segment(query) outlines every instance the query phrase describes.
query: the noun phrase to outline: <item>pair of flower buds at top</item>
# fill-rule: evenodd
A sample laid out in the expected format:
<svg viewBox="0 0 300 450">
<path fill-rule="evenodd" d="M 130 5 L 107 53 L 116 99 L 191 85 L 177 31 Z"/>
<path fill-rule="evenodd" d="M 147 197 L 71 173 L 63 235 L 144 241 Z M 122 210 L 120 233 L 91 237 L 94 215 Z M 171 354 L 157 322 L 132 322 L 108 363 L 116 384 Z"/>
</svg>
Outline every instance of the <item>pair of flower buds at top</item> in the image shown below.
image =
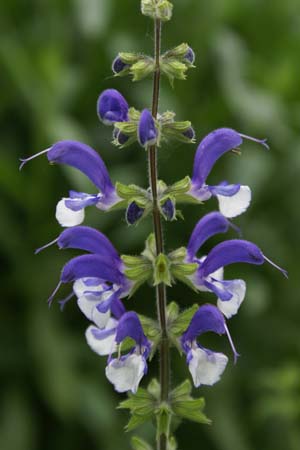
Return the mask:
<svg viewBox="0 0 300 450">
<path fill-rule="evenodd" d="M 160 72 L 167 77 L 172 87 L 173 87 L 175 79 L 184 80 L 186 79 L 186 74 L 189 69 L 194 68 L 195 54 L 192 48 L 185 43 L 183 43 L 171 49 L 160 56 L 159 64 Z M 128 75 L 132 76 L 133 81 L 139 81 L 152 74 L 156 69 L 156 63 L 153 57 L 139 53 L 124 52 L 120 52 L 113 61 L 112 66 L 112 70 L 115 76 L 123 77 Z"/>
</svg>

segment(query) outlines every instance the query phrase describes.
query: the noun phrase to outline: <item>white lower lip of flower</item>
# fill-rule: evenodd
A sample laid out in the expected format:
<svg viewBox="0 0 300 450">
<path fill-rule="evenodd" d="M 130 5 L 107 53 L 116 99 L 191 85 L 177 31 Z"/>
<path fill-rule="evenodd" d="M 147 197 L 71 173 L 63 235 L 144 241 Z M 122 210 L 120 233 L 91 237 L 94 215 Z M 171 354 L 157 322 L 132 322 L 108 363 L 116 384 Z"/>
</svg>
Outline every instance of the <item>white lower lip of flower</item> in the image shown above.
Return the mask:
<svg viewBox="0 0 300 450">
<path fill-rule="evenodd" d="M 232 294 L 232 298 L 228 301 L 222 301 L 218 298 L 217 305 L 220 310 L 225 316 L 226 318 L 230 318 L 238 312 L 239 308 L 243 301 L 245 297 L 246 291 L 246 283 L 242 280 L 232 280 L 232 284 L 228 290 Z"/>
<path fill-rule="evenodd" d="M 251 201 L 251 189 L 247 186 L 241 186 L 238 192 L 234 195 L 230 197 L 228 196 L 217 195 L 219 203 L 219 207 L 220 211 L 225 217 L 230 218 L 236 217 L 246 211 Z"/>
<path fill-rule="evenodd" d="M 116 351 L 117 347 L 115 341 L 115 332 L 109 336 L 102 339 L 98 339 L 94 336 L 92 332 L 93 330 L 102 331 L 102 330 L 91 324 L 87 329 L 85 334 L 87 342 L 91 349 L 96 353 L 102 356 L 105 355 L 109 355 Z M 106 326 L 103 330 L 111 329 L 116 327 L 117 323 L 116 319 L 110 318 L 108 321 Z"/>
<path fill-rule="evenodd" d="M 71 227 L 76 226 L 80 224 L 84 221 L 85 214 L 84 209 L 82 209 L 78 211 L 74 211 L 66 207 L 65 202 L 68 199 L 63 198 L 63 199 L 59 201 L 56 207 L 56 215 L 55 215 L 57 220 L 62 227 Z"/>
<path fill-rule="evenodd" d="M 204 350 L 200 348 L 192 349 L 189 354 L 191 357 L 189 364 L 189 369 L 192 376 L 195 387 L 198 387 L 202 385 L 207 385 L 211 386 L 220 380 L 220 378 L 226 367 L 228 360 L 227 356 L 223 354 Z"/>
<path fill-rule="evenodd" d="M 110 362 L 106 368 L 106 376 L 110 382 L 114 385 L 116 391 L 121 392 L 125 392 L 130 391 L 136 393 L 140 382 L 144 374 L 145 368 L 146 363 L 144 358 L 141 355 L 133 354 L 123 359 L 115 359 Z"/>
<path fill-rule="evenodd" d="M 107 324 L 110 317 L 110 310 L 104 313 L 99 312 L 96 306 L 99 302 L 99 300 L 97 301 L 93 301 L 89 299 L 88 299 L 84 296 L 82 296 L 78 298 L 77 302 L 78 306 L 81 311 L 87 318 L 88 319 L 92 321 L 100 328 L 104 328 Z"/>
</svg>

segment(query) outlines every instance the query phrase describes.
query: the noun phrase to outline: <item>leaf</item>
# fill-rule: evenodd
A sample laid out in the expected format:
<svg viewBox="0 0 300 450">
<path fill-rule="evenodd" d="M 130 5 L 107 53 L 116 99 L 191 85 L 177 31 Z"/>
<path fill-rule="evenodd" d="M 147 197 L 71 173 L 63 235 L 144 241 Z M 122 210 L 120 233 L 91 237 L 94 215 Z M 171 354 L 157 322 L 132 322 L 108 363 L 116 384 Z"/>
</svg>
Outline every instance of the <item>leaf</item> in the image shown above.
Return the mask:
<svg viewBox="0 0 300 450">
<path fill-rule="evenodd" d="M 204 398 L 194 399 L 188 400 L 176 401 L 172 403 L 172 411 L 178 416 L 182 418 L 187 419 L 199 423 L 207 424 L 211 424 L 211 420 L 207 418 L 203 411 L 202 411 L 205 405 L 205 401 Z"/>
<path fill-rule="evenodd" d="M 181 336 L 183 333 L 187 328 L 193 316 L 198 309 L 199 308 L 198 304 L 194 304 L 193 306 L 187 309 L 180 314 L 173 322 L 170 326 L 170 332 L 175 336 Z"/>
<path fill-rule="evenodd" d="M 140 438 L 136 436 L 133 436 L 131 440 L 131 445 L 133 450 L 153 450 L 153 448 L 146 442 Z"/>
<path fill-rule="evenodd" d="M 133 430 L 144 423 L 151 420 L 152 418 L 152 414 L 148 415 L 139 415 L 133 414 L 128 423 L 125 427 L 125 431 L 128 432 Z"/>
<path fill-rule="evenodd" d="M 170 398 L 174 400 L 178 400 L 182 397 L 184 398 L 189 397 L 192 391 L 192 385 L 190 381 L 191 380 L 186 379 L 185 381 L 178 386 L 171 392 L 170 397 Z"/>
</svg>

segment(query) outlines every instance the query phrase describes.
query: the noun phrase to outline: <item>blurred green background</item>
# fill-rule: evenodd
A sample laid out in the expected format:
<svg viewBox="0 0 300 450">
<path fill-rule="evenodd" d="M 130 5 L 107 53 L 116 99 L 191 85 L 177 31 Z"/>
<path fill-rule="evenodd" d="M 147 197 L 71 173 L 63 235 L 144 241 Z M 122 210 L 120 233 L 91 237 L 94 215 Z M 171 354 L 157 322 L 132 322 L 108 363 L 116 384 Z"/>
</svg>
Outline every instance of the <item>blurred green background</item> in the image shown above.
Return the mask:
<svg viewBox="0 0 300 450">
<path fill-rule="evenodd" d="M 51 248 L 38 256 L 33 255 L 34 249 L 56 237 L 61 230 L 54 219 L 55 203 L 71 189 L 95 192 L 79 172 L 48 165 L 45 156 L 35 160 L 19 174 L 17 158 L 38 152 L 60 139 L 79 139 L 98 149 L 107 164 L 113 180 L 147 185 L 146 154 L 137 146 L 121 151 L 111 145 L 111 130 L 100 124 L 95 113 L 96 100 L 101 91 L 110 86 L 119 89 L 133 106 L 140 109 L 150 105 L 151 80 L 133 84 L 127 79 L 114 79 L 109 68 L 117 51 L 152 51 L 152 21 L 139 15 L 139 0 L 2 0 L 0 4 L 1 154 L 0 172 L 1 348 L 0 450 L 100 450 L 129 449 L 129 435 L 124 436 L 122 430 L 128 414 L 114 409 L 120 399 L 104 377 L 105 359 L 98 358 L 86 345 L 84 335 L 87 322 L 72 301 L 61 314 L 56 302 L 49 311 L 45 301 L 56 284 L 62 266 L 74 253 Z M 227 268 L 227 277 L 243 277 L 248 283 L 247 298 L 239 314 L 230 321 L 230 329 L 241 356 L 236 367 L 230 363 L 220 383 L 212 388 L 202 388 L 197 394 L 206 396 L 208 416 L 214 420 L 211 427 L 184 422 L 178 430 L 179 450 L 300 450 L 300 305 L 298 296 L 300 231 L 299 186 L 300 162 L 300 57 L 300 0 L 175 0 L 174 19 L 163 29 L 163 50 L 186 41 L 195 49 L 197 69 L 189 72 L 187 82 L 176 82 L 174 91 L 163 79 L 160 108 L 176 110 L 178 120 L 190 119 L 196 129 L 198 141 L 212 129 L 227 125 L 249 135 L 269 138 L 271 152 L 247 141 L 242 148 L 242 156 L 226 155 L 219 161 L 210 178 L 211 185 L 224 179 L 250 185 L 253 191 L 253 202 L 247 213 L 235 221 L 243 230 L 244 237 L 257 243 L 269 257 L 289 270 L 290 280 L 285 280 L 272 266 Z M 121 253 L 140 252 L 152 222 L 148 219 L 138 227 L 127 228 L 121 211 L 105 215 L 90 207 L 86 222 L 97 227 L 109 236 Z M 191 172 L 196 145 L 172 144 L 160 150 L 160 176 L 167 182 L 173 182 Z M 170 250 L 185 244 L 200 215 L 217 207 L 213 199 L 202 207 L 183 206 L 186 220 L 166 225 L 166 242 Z M 146 286 L 125 304 L 143 313 L 155 314 L 153 291 Z M 186 307 L 198 300 L 213 300 L 212 296 L 196 295 L 179 284 L 169 292 L 169 298 Z M 181 382 L 187 375 L 186 363 L 173 352 L 173 383 Z M 206 343 L 221 351 L 231 353 L 225 338 L 208 337 Z M 152 440 L 154 429 L 150 424 L 139 431 Z M 146 382 L 157 373 L 154 361 Z"/>
</svg>

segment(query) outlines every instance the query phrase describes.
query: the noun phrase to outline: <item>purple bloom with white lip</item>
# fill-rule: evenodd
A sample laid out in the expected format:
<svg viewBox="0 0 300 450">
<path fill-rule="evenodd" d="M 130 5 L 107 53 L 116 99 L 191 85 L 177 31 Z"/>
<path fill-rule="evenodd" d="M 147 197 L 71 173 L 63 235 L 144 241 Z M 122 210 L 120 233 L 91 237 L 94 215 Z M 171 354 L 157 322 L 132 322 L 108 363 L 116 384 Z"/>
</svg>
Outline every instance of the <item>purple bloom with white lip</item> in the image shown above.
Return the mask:
<svg viewBox="0 0 300 450">
<path fill-rule="evenodd" d="M 203 385 L 207 385 L 211 386 L 218 382 L 226 367 L 228 361 L 228 357 L 222 353 L 215 352 L 205 348 L 196 342 L 198 337 L 207 332 L 213 332 L 220 335 L 227 334 L 231 346 L 234 354 L 234 361 L 236 362 L 238 356 L 230 335 L 223 315 L 215 306 L 207 304 L 202 306 L 197 310 L 192 319 L 189 326 L 181 338 L 181 345 L 187 356 L 187 362 L 195 387 Z"/>
<path fill-rule="evenodd" d="M 78 256 L 70 260 L 64 267 L 62 271 L 60 281 L 49 300 L 50 303 L 62 283 L 74 282 L 74 292 L 78 298 L 78 306 L 87 318 L 99 324 L 98 320 L 106 320 L 100 315 L 106 313 L 113 308 L 120 309 L 119 300 L 127 295 L 134 284 L 126 278 L 124 274 L 124 265 L 116 250 L 106 236 L 90 227 L 80 226 L 67 229 L 62 232 L 58 238 L 36 251 L 38 252 L 56 243 L 60 249 L 73 248 L 82 250 L 91 254 Z"/>
<path fill-rule="evenodd" d="M 124 122 L 128 120 L 128 115 L 129 107 L 127 102 L 120 92 L 114 89 L 106 89 L 99 97 L 97 103 L 97 110 L 98 116 L 102 122 L 106 125 L 112 125 L 116 122 Z"/>
<path fill-rule="evenodd" d="M 90 194 L 73 191 L 69 191 L 69 197 L 59 201 L 56 208 L 56 218 L 62 227 L 72 227 L 80 224 L 84 219 L 84 210 L 86 206 L 94 205 L 98 208 L 105 211 L 120 201 L 105 165 L 103 161 L 97 152 L 87 145 L 76 141 L 65 140 L 58 142 L 48 149 L 22 161 L 20 168 L 27 162 L 41 154 L 46 153 L 48 159 L 51 164 L 65 164 L 79 170 L 90 179 L 100 192 L 97 194 Z"/>
<path fill-rule="evenodd" d="M 132 338 L 136 343 L 129 353 L 118 358 L 113 358 L 109 357 L 109 361 L 106 370 L 106 376 L 110 382 L 114 385 L 116 391 L 121 392 L 125 392 L 129 391 L 136 393 L 140 382 L 142 378 L 147 372 L 147 363 L 146 361 L 149 355 L 151 347 L 151 343 L 146 337 L 139 319 L 135 312 L 126 312 L 121 318 L 116 328 L 115 343 L 119 347 L 126 338 Z"/>
<path fill-rule="evenodd" d="M 147 147 L 155 144 L 157 139 L 158 134 L 153 117 L 150 111 L 146 109 L 144 109 L 141 114 L 138 126 L 138 138 L 140 145 L 146 148 Z"/>
<path fill-rule="evenodd" d="M 255 244 L 244 240 L 229 240 L 217 245 L 210 251 L 208 255 L 203 257 L 198 260 L 194 258 L 195 253 L 206 239 L 214 234 L 227 231 L 225 222 L 222 224 L 221 218 L 209 220 L 206 215 L 202 220 L 202 226 L 206 218 L 209 223 L 210 227 L 205 228 L 201 227 L 201 221 L 197 224 L 198 230 L 198 234 L 194 232 L 188 246 L 188 259 L 198 262 L 199 266 L 196 272 L 192 277 L 193 282 L 199 290 L 212 292 L 216 294 L 218 298 L 218 307 L 228 319 L 235 314 L 236 314 L 245 296 L 246 290 L 246 283 L 242 280 L 237 279 L 233 280 L 223 280 L 223 268 L 228 265 L 235 263 L 245 263 L 257 265 L 261 265 L 266 261 L 274 266 L 287 276 L 287 272 L 279 267 L 267 258 Z"/>
<path fill-rule="evenodd" d="M 210 173 L 213 166 L 220 157 L 227 152 L 235 149 L 241 145 L 244 139 L 248 139 L 261 144 L 269 148 L 265 140 L 259 140 L 239 133 L 234 130 L 227 128 L 220 128 L 207 135 L 201 142 L 195 155 L 191 188 L 188 194 L 200 201 L 205 201 L 209 199 L 213 196 L 217 197 L 219 204 L 219 209 L 223 215 L 230 218 L 235 217 L 243 213 L 249 206 L 251 199 L 251 191 L 249 187 L 238 184 L 229 184 L 225 181 L 215 186 L 206 185 L 206 180 Z"/>
</svg>

